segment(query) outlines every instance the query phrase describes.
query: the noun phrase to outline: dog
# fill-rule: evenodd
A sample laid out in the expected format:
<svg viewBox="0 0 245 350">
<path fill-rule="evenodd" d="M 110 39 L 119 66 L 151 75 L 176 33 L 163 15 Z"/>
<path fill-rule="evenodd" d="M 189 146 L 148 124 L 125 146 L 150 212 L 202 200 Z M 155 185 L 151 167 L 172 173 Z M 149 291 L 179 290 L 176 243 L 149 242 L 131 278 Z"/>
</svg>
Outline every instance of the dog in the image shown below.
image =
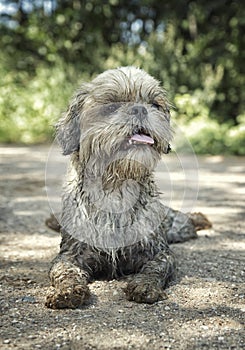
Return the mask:
<svg viewBox="0 0 245 350">
<path fill-rule="evenodd" d="M 113 279 L 123 277 L 127 278 L 127 285 L 124 290 L 127 299 L 140 303 L 153 303 L 166 298 L 164 290 L 174 275 L 176 264 L 174 255 L 169 247 L 170 243 L 181 242 L 198 237 L 196 231 L 210 224 L 201 214 L 188 215 L 164 206 L 160 201 L 158 191 L 153 178 L 153 172 L 159 160 L 170 151 L 170 143 L 174 134 L 170 124 L 170 104 L 163 89 L 158 81 L 141 69 L 133 67 L 122 67 L 105 71 L 90 82 L 82 84 L 76 93 L 66 112 L 56 125 L 56 135 L 64 155 L 70 155 L 70 162 L 62 200 L 62 211 L 59 223 L 55 222 L 56 228 L 60 229 L 62 237 L 59 254 L 54 260 L 49 274 L 52 286 L 46 298 L 46 306 L 53 309 L 78 307 L 87 302 L 90 297 L 89 282 L 97 278 Z M 200 224 L 200 217 L 204 220 L 205 224 Z"/>
</svg>

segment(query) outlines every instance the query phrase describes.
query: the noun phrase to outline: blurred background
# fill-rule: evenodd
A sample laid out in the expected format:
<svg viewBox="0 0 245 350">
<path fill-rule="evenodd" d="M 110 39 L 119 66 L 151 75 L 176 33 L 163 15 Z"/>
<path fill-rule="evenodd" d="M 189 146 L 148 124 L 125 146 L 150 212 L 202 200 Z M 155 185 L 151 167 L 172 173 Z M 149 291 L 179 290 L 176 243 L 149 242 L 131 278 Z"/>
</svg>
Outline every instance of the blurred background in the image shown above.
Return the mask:
<svg viewBox="0 0 245 350">
<path fill-rule="evenodd" d="M 0 0 L 0 143 L 23 143 L 28 144 L 50 142 L 53 138 L 53 125 L 65 109 L 74 91 L 82 81 L 88 80 L 106 69 L 127 65 L 139 66 L 162 82 L 174 106 L 173 119 L 185 134 L 197 154 L 230 154 L 245 155 L 244 66 L 245 1 L 237 0 L 142 0 L 121 1 L 77 0 Z"/>
</svg>

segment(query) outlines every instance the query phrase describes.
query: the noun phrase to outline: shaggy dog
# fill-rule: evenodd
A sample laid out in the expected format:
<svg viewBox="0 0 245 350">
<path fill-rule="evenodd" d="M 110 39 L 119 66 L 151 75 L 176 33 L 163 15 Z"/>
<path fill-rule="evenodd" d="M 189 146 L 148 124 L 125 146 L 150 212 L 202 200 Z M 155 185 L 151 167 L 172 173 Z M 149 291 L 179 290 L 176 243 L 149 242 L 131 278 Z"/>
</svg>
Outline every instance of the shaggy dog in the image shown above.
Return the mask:
<svg viewBox="0 0 245 350">
<path fill-rule="evenodd" d="M 153 176 L 153 171 L 160 158 L 169 152 L 173 132 L 170 125 L 170 106 L 164 91 L 155 79 L 142 70 L 132 67 L 124 67 L 103 72 L 91 82 L 83 84 L 77 92 L 66 113 L 57 124 L 57 138 L 63 150 L 63 155 L 70 155 L 70 165 L 66 181 L 60 222 L 62 238 L 59 255 L 54 259 L 50 272 L 52 287 L 47 295 L 46 305 L 51 308 L 74 308 L 83 304 L 90 296 L 88 284 L 93 279 L 102 277 L 108 279 L 131 275 L 124 291 L 127 299 L 141 303 L 153 303 L 165 297 L 164 289 L 173 275 L 175 268 L 175 258 L 168 244 L 175 242 L 180 242 L 196 237 L 197 223 L 191 216 L 173 210 L 161 204 Z"/>
</svg>

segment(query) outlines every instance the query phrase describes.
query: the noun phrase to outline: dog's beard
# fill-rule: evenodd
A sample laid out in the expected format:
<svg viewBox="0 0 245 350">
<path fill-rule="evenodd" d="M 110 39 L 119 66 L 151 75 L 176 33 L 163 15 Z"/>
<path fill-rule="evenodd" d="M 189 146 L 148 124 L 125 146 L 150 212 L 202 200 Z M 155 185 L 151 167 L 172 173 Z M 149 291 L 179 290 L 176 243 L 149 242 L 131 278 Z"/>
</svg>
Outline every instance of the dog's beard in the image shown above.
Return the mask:
<svg viewBox="0 0 245 350">
<path fill-rule="evenodd" d="M 150 146 L 146 145 L 130 145 L 130 147 L 125 146 L 126 141 L 118 145 L 115 150 L 115 144 L 108 146 L 110 149 L 110 153 L 104 150 L 96 149 L 90 154 L 84 170 L 85 177 L 89 178 L 93 178 L 97 181 L 99 177 L 104 189 L 114 188 L 120 186 L 123 181 L 131 179 L 141 182 L 151 174 L 156 165 L 159 160 L 160 156 L 158 152 Z"/>
<path fill-rule="evenodd" d="M 118 184 L 125 180 L 131 179 L 141 182 L 147 177 L 149 177 L 156 164 L 159 159 L 158 154 L 147 149 L 139 149 L 128 152 L 125 156 L 125 152 L 120 152 L 116 155 L 116 159 L 111 161 L 103 174 L 102 178 L 103 188 L 109 188 L 111 183 Z M 150 154 L 154 153 L 154 158 L 148 154 Z"/>
</svg>

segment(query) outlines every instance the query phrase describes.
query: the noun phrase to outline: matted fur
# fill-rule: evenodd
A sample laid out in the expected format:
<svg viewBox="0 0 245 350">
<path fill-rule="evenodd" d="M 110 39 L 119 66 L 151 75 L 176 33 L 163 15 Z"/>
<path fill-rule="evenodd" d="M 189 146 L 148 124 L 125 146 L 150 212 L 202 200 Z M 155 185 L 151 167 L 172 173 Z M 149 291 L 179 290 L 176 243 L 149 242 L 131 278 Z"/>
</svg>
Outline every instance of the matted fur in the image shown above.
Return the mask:
<svg viewBox="0 0 245 350">
<path fill-rule="evenodd" d="M 116 278 L 133 274 L 125 290 L 127 299 L 134 301 L 152 303 L 165 297 L 163 290 L 174 273 L 175 263 L 173 254 L 167 245 L 172 242 L 179 242 L 196 237 L 196 230 L 190 217 L 166 207 L 160 203 L 158 192 L 151 173 L 162 155 L 168 153 L 172 132 L 170 124 L 170 105 L 159 82 L 140 69 L 132 67 L 123 67 L 102 73 L 89 83 L 81 85 L 66 112 L 57 125 L 57 138 L 61 145 L 64 155 L 72 155 L 63 197 L 63 206 L 60 225 L 62 238 L 60 253 L 53 262 L 50 272 L 50 276 L 53 287 L 47 297 L 46 305 L 52 308 L 77 307 L 83 304 L 90 296 L 88 282 L 97 277 Z M 135 141 L 135 137 L 142 137 L 142 141 Z"/>
</svg>

